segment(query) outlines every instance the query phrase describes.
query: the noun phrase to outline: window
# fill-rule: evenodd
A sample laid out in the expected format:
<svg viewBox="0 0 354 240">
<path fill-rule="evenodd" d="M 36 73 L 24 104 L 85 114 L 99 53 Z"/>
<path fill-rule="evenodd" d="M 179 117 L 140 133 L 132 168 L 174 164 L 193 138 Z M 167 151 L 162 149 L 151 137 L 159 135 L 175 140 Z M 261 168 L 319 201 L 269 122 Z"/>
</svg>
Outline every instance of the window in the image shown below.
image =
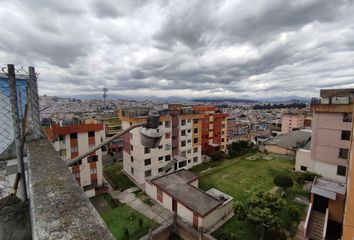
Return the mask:
<svg viewBox="0 0 354 240">
<path fill-rule="evenodd" d="M 306 166 L 302 166 L 301 164 L 300 170 L 303 171 L 307 171 L 307 167 Z"/>
<path fill-rule="evenodd" d="M 224 140 L 226 139 L 222 138 L 222 142 L 226 141 Z"/>
<path fill-rule="evenodd" d="M 133 150 L 133 145 L 130 146 L 131 150 L 132 152 Z"/>
<path fill-rule="evenodd" d="M 157 198 L 162 204 L 163 200 L 163 191 L 161 189 L 157 188 Z"/>
<path fill-rule="evenodd" d="M 70 139 L 77 139 L 77 133 L 71 133 L 70 135 Z"/>
<path fill-rule="evenodd" d="M 184 157 L 186 156 L 186 151 L 182 151 L 181 153 L 180 151 L 180 155 Z"/>
<path fill-rule="evenodd" d="M 145 159 L 144 162 L 145 167 L 146 166 L 151 165 L 151 159 Z"/>
<path fill-rule="evenodd" d="M 131 167 L 131 174 L 134 175 L 134 169 L 135 168 Z"/>
<path fill-rule="evenodd" d="M 181 120 L 181 125 L 184 126 L 186 125 L 186 120 Z"/>
<path fill-rule="evenodd" d="M 191 153 L 191 149 L 189 149 L 188 148 L 187 153 Z"/>
<path fill-rule="evenodd" d="M 77 166 L 82 165 L 82 160 L 79 160 L 79 161 L 72 165 L 73 166 Z"/>
<path fill-rule="evenodd" d="M 191 123 L 191 119 L 188 119 L 187 122 L 190 123 Z"/>
<path fill-rule="evenodd" d="M 351 132 L 349 131 L 347 131 L 343 130 L 341 134 L 341 140 L 350 140 L 350 136 Z"/>
<path fill-rule="evenodd" d="M 198 143 L 198 138 L 194 138 L 193 141 L 194 143 Z"/>
<path fill-rule="evenodd" d="M 168 131 L 166 134 L 165 132 L 165 138 L 168 139 L 172 136 L 171 135 Z"/>
<path fill-rule="evenodd" d="M 191 129 L 189 129 L 188 128 L 187 133 L 191 133 Z"/>
<path fill-rule="evenodd" d="M 162 173 L 163 172 L 163 168 L 158 168 L 158 173 Z"/>
<path fill-rule="evenodd" d="M 193 160 L 194 163 L 198 162 L 198 157 L 194 157 Z"/>
<path fill-rule="evenodd" d="M 97 168 L 91 168 L 90 170 L 90 174 L 97 174 Z"/>
<path fill-rule="evenodd" d="M 166 155 L 165 157 L 165 161 L 170 161 L 171 159 L 171 155 Z"/>
<path fill-rule="evenodd" d="M 151 170 L 147 170 L 146 172 L 145 170 L 145 178 L 152 176 L 151 175 Z"/>
<path fill-rule="evenodd" d="M 191 161 L 189 158 L 188 163 L 188 164 L 192 162 Z"/>
<path fill-rule="evenodd" d="M 134 160 L 134 157 L 132 155 L 131 157 L 131 161 L 133 164 Z"/>
<path fill-rule="evenodd" d="M 80 178 L 80 172 L 77 172 L 73 173 L 74 177 L 76 178 Z"/>
<path fill-rule="evenodd" d="M 198 128 L 194 128 L 194 133 L 198 133 Z"/>
<path fill-rule="evenodd" d="M 93 131 L 89 131 L 88 133 L 88 137 L 95 137 L 95 132 Z"/>
<path fill-rule="evenodd" d="M 164 146 L 160 145 L 159 144 L 158 149 L 162 149 L 163 147 Z"/>
<path fill-rule="evenodd" d="M 339 158 L 346 159 L 348 159 L 348 149 L 346 149 L 340 148 L 339 151 Z"/>
<path fill-rule="evenodd" d="M 343 113 L 343 122 L 352 122 L 352 113 Z"/>
<path fill-rule="evenodd" d="M 134 134 L 130 133 L 130 139 L 133 139 L 133 135 Z"/>
<path fill-rule="evenodd" d="M 72 146 L 71 149 L 71 153 L 78 152 L 78 146 Z"/>
<path fill-rule="evenodd" d="M 95 156 L 91 156 L 87 157 L 87 161 L 88 163 L 97 162 L 98 161 L 98 157 L 96 154 Z"/>
<path fill-rule="evenodd" d="M 157 160 L 162 161 L 164 157 L 162 156 L 161 156 L 157 158 L 159 159 Z"/>
<path fill-rule="evenodd" d="M 169 144 L 165 144 L 165 150 L 171 150 L 171 145 Z"/>
<path fill-rule="evenodd" d="M 170 126 L 170 121 L 165 121 L 165 128 L 169 128 Z"/>
<path fill-rule="evenodd" d="M 93 148 L 94 146 L 95 148 L 95 144 L 89 144 L 89 149 Z"/>
<path fill-rule="evenodd" d="M 59 135 L 59 141 L 65 141 L 65 139 L 64 135 Z"/>
<path fill-rule="evenodd" d="M 66 156 L 66 149 L 61 149 L 60 152 L 60 156 Z"/>
<path fill-rule="evenodd" d="M 187 143 L 191 143 L 191 142 L 190 138 L 188 141 L 187 139 Z"/>
<path fill-rule="evenodd" d="M 344 176 L 346 176 L 346 167 L 342 166 L 337 166 L 337 175 Z"/>
<path fill-rule="evenodd" d="M 144 149 L 144 153 L 146 154 L 150 153 L 150 148 L 146 147 Z"/>
<path fill-rule="evenodd" d="M 188 164 L 187 163 L 186 161 L 181 161 L 181 163 L 180 161 L 178 165 L 179 167 L 180 168 L 184 167 Z"/>
<path fill-rule="evenodd" d="M 181 136 L 185 136 L 186 135 L 186 131 L 184 130 L 181 131 Z"/>
<path fill-rule="evenodd" d="M 198 152 L 198 148 L 196 146 L 193 150 L 194 153 L 197 153 Z"/>
<path fill-rule="evenodd" d="M 186 141 L 182 141 L 181 144 L 182 147 L 186 146 Z"/>
<path fill-rule="evenodd" d="M 163 124 L 163 122 L 161 120 L 159 123 L 159 126 L 162 126 Z"/>
<path fill-rule="evenodd" d="M 198 119 L 194 119 L 193 122 L 195 124 L 199 123 L 198 122 Z"/>
</svg>

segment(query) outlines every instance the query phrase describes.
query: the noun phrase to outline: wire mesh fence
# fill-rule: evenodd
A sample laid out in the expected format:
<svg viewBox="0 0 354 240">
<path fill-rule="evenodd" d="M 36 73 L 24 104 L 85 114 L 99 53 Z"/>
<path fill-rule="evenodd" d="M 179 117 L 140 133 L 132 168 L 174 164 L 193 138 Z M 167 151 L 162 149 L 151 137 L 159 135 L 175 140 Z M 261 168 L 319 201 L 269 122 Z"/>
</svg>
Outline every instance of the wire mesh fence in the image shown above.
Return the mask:
<svg viewBox="0 0 354 240">
<path fill-rule="evenodd" d="M 0 162 L 1 166 L 0 171 L 0 198 L 8 195 L 12 187 L 9 180 L 11 174 L 19 174 L 23 176 L 25 171 L 24 158 L 25 153 L 24 148 L 26 141 L 40 138 L 40 123 L 38 97 L 37 77 L 33 68 L 29 66 L 28 71 L 24 68 L 15 68 L 12 64 L 1 68 L 0 75 Z M 17 162 L 17 172 L 9 173 L 7 163 L 13 161 Z M 22 187 L 22 195 L 25 196 L 27 195 L 25 187 Z M 23 177 L 21 181 L 25 182 Z"/>
</svg>

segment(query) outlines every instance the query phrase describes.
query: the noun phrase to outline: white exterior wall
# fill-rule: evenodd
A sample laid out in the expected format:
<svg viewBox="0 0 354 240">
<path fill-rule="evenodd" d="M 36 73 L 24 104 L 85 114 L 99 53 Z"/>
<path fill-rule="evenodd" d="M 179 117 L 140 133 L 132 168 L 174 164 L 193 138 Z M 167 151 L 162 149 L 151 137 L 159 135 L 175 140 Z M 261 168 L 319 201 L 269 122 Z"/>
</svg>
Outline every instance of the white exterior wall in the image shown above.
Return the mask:
<svg viewBox="0 0 354 240">
<path fill-rule="evenodd" d="M 311 151 L 306 149 L 298 149 L 296 152 L 296 157 L 295 170 L 298 171 L 302 171 L 301 168 L 301 166 L 303 166 L 307 167 L 307 171 L 312 172 L 314 171 L 314 162 L 311 158 Z"/>
<path fill-rule="evenodd" d="M 202 223 L 200 223 L 200 226 L 203 226 L 204 229 L 209 229 L 213 227 L 216 224 L 223 218 L 225 217 L 233 211 L 233 201 L 229 201 L 228 203 L 224 205 L 219 207 L 206 216 L 202 219 Z"/>
<path fill-rule="evenodd" d="M 345 183 L 346 181 L 346 177 L 337 175 L 337 165 L 335 165 L 327 163 L 320 161 L 314 161 L 314 172 L 321 175 L 322 176 L 330 179 L 341 183 Z"/>
<path fill-rule="evenodd" d="M 178 202 L 177 203 L 177 215 L 183 218 L 183 219 L 191 224 L 193 224 L 193 212 Z M 199 218 L 198 220 L 198 226 L 200 226 L 199 224 L 201 224 L 201 222 Z"/>
</svg>

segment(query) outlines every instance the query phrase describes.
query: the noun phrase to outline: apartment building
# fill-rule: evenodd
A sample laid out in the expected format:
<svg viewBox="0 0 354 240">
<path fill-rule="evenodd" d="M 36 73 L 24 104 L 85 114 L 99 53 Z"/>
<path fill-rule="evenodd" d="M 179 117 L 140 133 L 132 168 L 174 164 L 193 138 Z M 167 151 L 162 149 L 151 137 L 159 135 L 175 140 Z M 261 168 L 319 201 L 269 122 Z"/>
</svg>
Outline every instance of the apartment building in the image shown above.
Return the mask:
<svg viewBox="0 0 354 240">
<path fill-rule="evenodd" d="M 354 237 L 352 228 L 354 223 L 350 199 L 347 194 L 351 189 L 353 184 L 348 176 L 348 169 L 352 163 L 352 158 L 349 153 L 351 148 L 353 121 L 352 122 L 353 108 L 353 97 L 354 89 L 333 89 L 329 90 L 323 89 L 320 93 L 321 99 L 312 103 L 311 108 L 313 112 L 311 144 L 310 149 L 302 149 L 298 150 L 296 158 L 296 170 L 314 172 L 322 176 L 316 178 L 312 185 L 311 192 L 311 201 L 304 228 L 304 233 L 309 237 L 315 239 L 339 239 L 342 234 L 342 229 L 347 229 L 347 235 L 344 239 L 351 239 Z M 348 213 L 344 214 L 344 208 L 346 204 Z M 348 216 L 344 225 L 343 223 L 344 215 Z"/>
<path fill-rule="evenodd" d="M 164 105 L 159 111 L 160 115 L 160 128 L 164 133 L 158 148 L 152 149 L 142 146 L 140 135 L 140 128 L 133 129 L 123 137 L 123 161 L 124 171 L 139 184 L 144 184 L 146 180 L 150 179 L 153 177 L 177 170 L 182 169 L 188 169 L 202 162 L 201 153 L 201 142 L 202 122 L 204 115 L 195 113 L 191 108 L 185 108 L 177 104 Z M 145 122 L 150 108 L 130 108 L 121 110 L 120 114 L 123 130 L 134 124 Z"/>
<path fill-rule="evenodd" d="M 54 147 L 64 161 L 70 160 L 88 151 L 89 149 L 105 140 L 105 132 L 103 124 L 81 124 L 62 126 L 58 124 L 53 124 L 48 128 L 44 129 L 45 132 L 48 138 L 52 143 Z M 92 197 L 96 195 L 96 193 L 100 191 L 103 185 L 102 178 L 102 151 L 100 149 L 91 154 L 91 155 L 80 160 L 78 164 L 69 168 L 75 177 L 77 181 L 84 190 L 88 197 Z"/>
<path fill-rule="evenodd" d="M 102 122 L 105 126 L 106 134 L 106 138 L 112 137 L 114 135 L 122 131 L 122 122 L 117 113 L 112 115 L 106 115 L 99 118 L 98 117 L 98 121 Z M 118 138 L 109 143 L 107 147 L 108 153 L 109 154 L 117 153 L 121 153 L 123 149 L 123 140 L 122 138 Z"/>
<path fill-rule="evenodd" d="M 282 124 L 281 133 L 284 134 L 285 134 L 291 131 L 295 128 L 295 129 L 299 129 L 304 127 L 304 115 L 300 114 L 291 113 L 287 113 L 282 115 Z"/>
<path fill-rule="evenodd" d="M 216 151 L 227 151 L 227 118 L 230 114 L 220 112 L 215 106 L 193 106 L 192 108 L 195 112 L 203 115 L 202 124 L 202 154 L 210 154 Z"/>
</svg>

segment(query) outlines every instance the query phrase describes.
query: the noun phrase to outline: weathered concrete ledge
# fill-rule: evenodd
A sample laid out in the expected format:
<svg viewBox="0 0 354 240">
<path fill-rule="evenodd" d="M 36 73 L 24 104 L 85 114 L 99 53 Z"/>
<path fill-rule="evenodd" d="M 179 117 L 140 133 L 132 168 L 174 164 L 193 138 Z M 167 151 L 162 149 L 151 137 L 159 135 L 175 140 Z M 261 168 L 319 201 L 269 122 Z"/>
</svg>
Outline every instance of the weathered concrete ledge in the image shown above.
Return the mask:
<svg viewBox="0 0 354 240">
<path fill-rule="evenodd" d="M 46 138 L 28 143 L 28 164 L 30 205 L 33 239 L 39 240 L 50 239 L 114 239 L 107 227 L 68 169 L 51 144 Z"/>
</svg>

